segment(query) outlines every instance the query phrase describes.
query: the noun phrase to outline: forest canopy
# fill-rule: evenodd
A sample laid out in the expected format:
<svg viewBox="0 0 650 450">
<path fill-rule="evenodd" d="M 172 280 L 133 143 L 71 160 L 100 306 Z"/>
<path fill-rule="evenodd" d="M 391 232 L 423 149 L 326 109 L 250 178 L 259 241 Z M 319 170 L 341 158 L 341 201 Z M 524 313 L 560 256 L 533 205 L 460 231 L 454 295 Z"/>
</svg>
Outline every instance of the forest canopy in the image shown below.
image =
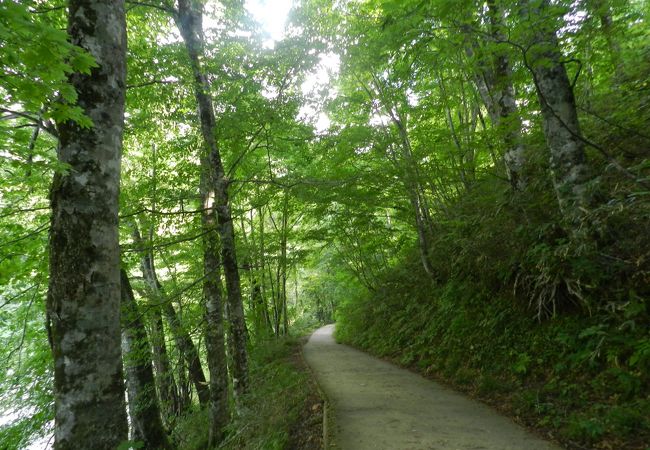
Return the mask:
<svg viewBox="0 0 650 450">
<path fill-rule="evenodd" d="M 262 429 L 261 448 L 289 448 L 290 435 L 244 424 L 264 393 L 258 381 L 276 366 L 267 345 L 336 319 L 338 339 L 443 379 L 506 410 L 571 448 L 645 448 L 650 443 L 650 199 L 650 6 L 646 0 L 402 0 L 294 0 L 283 30 L 269 34 L 250 11 L 261 3 L 221 0 L 9 0 L 0 2 L 0 332 L 0 443 L 2 448 L 25 448 L 36 442 L 61 448 L 255 448 L 249 430 Z"/>
</svg>

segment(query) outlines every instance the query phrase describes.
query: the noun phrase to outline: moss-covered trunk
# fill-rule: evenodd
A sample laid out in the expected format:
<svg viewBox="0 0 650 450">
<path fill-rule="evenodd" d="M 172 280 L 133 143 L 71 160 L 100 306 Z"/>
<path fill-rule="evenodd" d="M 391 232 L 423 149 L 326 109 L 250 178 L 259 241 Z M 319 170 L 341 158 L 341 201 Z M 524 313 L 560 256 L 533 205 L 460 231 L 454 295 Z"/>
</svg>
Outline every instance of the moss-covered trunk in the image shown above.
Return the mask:
<svg viewBox="0 0 650 450">
<path fill-rule="evenodd" d="M 69 0 L 68 32 L 72 43 L 86 49 L 95 59 L 97 66 L 88 74 L 74 74 L 69 78 L 78 95 L 78 104 L 94 124 L 86 129 L 70 121 L 58 123 L 60 141 L 58 151 L 58 160 L 70 166 L 69 172 L 55 176 L 51 191 L 50 274 L 47 308 L 50 336 L 54 359 L 55 435 L 54 447 L 58 449 L 113 449 L 127 438 L 127 429 L 120 338 L 120 263 L 118 231 L 118 205 L 126 75 L 126 28 L 123 0 Z"/>
</svg>

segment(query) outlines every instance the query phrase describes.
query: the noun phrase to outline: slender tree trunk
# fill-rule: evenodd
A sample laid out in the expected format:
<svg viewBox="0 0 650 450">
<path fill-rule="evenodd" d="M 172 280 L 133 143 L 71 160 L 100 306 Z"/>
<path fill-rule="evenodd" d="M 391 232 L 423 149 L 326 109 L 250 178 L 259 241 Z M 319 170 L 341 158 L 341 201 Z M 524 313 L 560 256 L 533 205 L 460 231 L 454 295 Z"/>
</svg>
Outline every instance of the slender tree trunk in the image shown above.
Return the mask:
<svg viewBox="0 0 650 450">
<path fill-rule="evenodd" d="M 198 0 L 178 0 L 178 11 L 175 19 L 188 53 L 194 77 L 195 98 L 197 102 L 202 135 L 208 159 L 214 170 L 213 184 L 214 194 L 214 207 L 217 219 L 217 228 L 221 242 L 221 255 L 227 290 L 228 314 L 231 323 L 230 328 L 235 344 L 232 375 L 234 391 L 237 398 L 248 390 L 248 366 L 247 335 L 235 245 L 235 237 L 228 196 L 228 183 L 215 137 L 216 121 L 208 84 L 207 78 L 201 67 L 200 59 L 203 57 L 204 47 L 202 25 L 202 2 Z"/>
<path fill-rule="evenodd" d="M 515 91 L 512 79 L 512 71 L 507 49 L 505 45 L 506 37 L 503 19 L 503 13 L 495 0 L 489 0 L 487 4 L 488 10 L 489 33 L 494 43 L 495 48 L 489 58 L 476 54 L 481 52 L 470 31 L 467 32 L 471 43 L 467 45 L 465 50 L 468 57 L 478 60 L 478 68 L 474 77 L 474 81 L 481 98 L 487 109 L 492 125 L 497 131 L 505 146 L 504 161 L 509 180 L 513 190 L 525 191 L 527 183 L 524 177 L 525 163 L 525 148 L 522 143 L 521 134 L 522 123 L 516 105 Z"/>
<path fill-rule="evenodd" d="M 145 449 L 171 449 L 162 423 L 160 410 L 155 388 L 155 383 L 147 335 L 133 293 L 128 277 L 124 269 L 121 269 L 122 334 L 122 346 L 126 377 L 127 392 L 132 433 L 131 440 L 136 441 L 143 441 Z"/>
<path fill-rule="evenodd" d="M 179 396 L 176 384 L 171 367 L 165 339 L 162 315 L 160 309 L 160 305 L 149 297 L 148 299 L 149 303 L 148 308 L 150 316 L 151 338 L 151 342 L 153 353 L 153 362 L 157 377 L 156 377 L 161 406 L 164 412 L 164 416 L 165 423 L 169 426 L 172 422 L 172 418 L 176 415 L 184 411 L 180 404 Z"/>
<path fill-rule="evenodd" d="M 434 276 L 434 271 L 429 256 L 431 245 L 432 224 L 429 213 L 429 209 L 426 198 L 420 183 L 420 178 L 417 163 L 414 159 L 410 141 L 404 120 L 391 113 L 391 118 L 398 130 L 400 137 L 404 169 L 403 182 L 408 193 L 409 197 L 415 216 L 415 221 L 422 264 L 424 269 L 430 276 Z"/>
<path fill-rule="evenodd" d="M 273 328 L 275 336 L 278 337 L 280 336 L 280 325 L 281 319 L 279 306 L 278 306 L 280 294 L 279 291 L 279 266 L 276 267 L 276 272 L 275 281 L 274 283 L 273 271 L 271 266 L 269 263 L 268 267 L 269 279 L 269 285 L 271 289 L 272 308 L 273 318 Z"/>
<path fill-rule="evenodd" d="M 524 173 L 526 161 L 521 136 L 522 122 L 517 110 L 515 92 L 512 79 L 512 72 L 507 50 L 501 47 L 506 44 L 502 44 L 496 48 L 493 57 L 494 72 L 493 83 L 493 90 L 496 94 L 496 108 L 499 116 L 493 124 L 497 129 L 505 144 L 506 149 L 504 159 L 509 179 L 513 189 L 521 191 L 525 190 L 527 183 L 524 177 Z M 495 0 L 488 0 L 488 12 L 490 27 L 490 34 L 496 42 L 505 42 L 506 38 L 503 21 L 503 14 L 497 5 Z"/>
<path fill-rule="evenodd" d="M 283 243 L 283 232 L 282 224 L 279 228 L 271 210 L 269 210 L 269 217 L 275 230 L 279 234 L 281 252 L 277 259 L 275 269 L 275 283 L 273 280 L 273 275 L 270 265 L 269 268 L 269 276 L 272 293 L 273 305 L 273 314 L 276 338 L 282 334 L 283 314 L 283 302 L 282 279 L 283 253 L 282 249 Z"/>
<path fill-rule="evenodd" d="M 287 291 L 286 287 L 287 283 L 287 252 L 288 230 L 288 203 L 289 199 L 287 191 L 285 189 L 283 201 L 283 207 L 281 227 L 281 261 L 280 259 L 281 266 L 281 286 L 279 286 L 281 294 L 281 303 L 283 322 L 283 334 L 288 336 L 288 329 L 289 325 L 288 320 L 287 295 Z"/>
<path fill-rule="evenodd" d="M 192 403 L 192 384 L 189 380 L 186 360 L 183 355 L 179 354 L 176 362 L 177 366 L 176 371 L 178 379 L 178 410 L 181 415 L 190 408 Z"/>
<path fill-rule="evenodd" d="M 316 317 L 319 323 L 324 323 L 325 321 L 324 312 L 322 307 L 322 303 L 320 297 L 321 296 L 316 296 Z"/>
<path fill-rule="evenodd" d="M 244 313 L 240 279 L 236 256 L 234 230 L 227 199 L 226 188 L 224 187 L 225 198 L 221 206 L 216 207 L 221 241 L 222 259 L 226 283 L 228 307 L 228 315 L 230 323 L 230 332 L 234 340 L 233 356 L 233 385 L 235 393 L 239 396 L 245 393 L 248 389 L 248 353 L 247 349 L 248 337 Z"/>
<path fill-rule="evenodd" d="M 259 338 L 260 332 L 260 323 L 259 318 L 261 317 L 253 294 L 256 281 L 253 273 L 252 262 L 255 258 L 254 251 L 254 225 L 252 217 L 252 209 L 250 212 L 251 216 L 250 227 L 251 227 L 250 238 L 246 230 L 247 226 L 246 217 L 243 213 L 240 217 L 240 230 L 243 243 L 247 251 L 242 263 L 242 267 L 246 274 L 246 278 L 249 284 L 248 300 L 249 308 L 249 317 L 252 321 L 253 333 L 255 338 Z M 249 327 L 249 333 L 252 331 Z"/>
<path fill-rule="evenodd" d="M 260 290 L 263 313 L 268 333 L 273 333 L 273 327 L 267 301 L 268 297 L 265 283 L 266 273 L 265 269 L 266 265 L 265 227 L 265 220 L 264 207 L 258 209 L 260 220 L 260 247 L 258 263 L 259 268 L 258 271 L 260 282 Z"/>
<path fill-rule="evenodd" d="M 260 284 L 256 274 L 254 274 L 251 282 L 252 284 L 251 302 L 255 310 L 255 314 L 256 332 L 258 339 L 263 336 L 268 336 L 268 312 L 266 308 Z"/>
<path fill-rule="evenodd" d="M 162 306 L 165 318 L 169 324 L 177 348 L 186 361 L 189 377 L 197 393 L 200 405 L 203 407 L 208 405 L 209 401 L 209 389 L 202 366 L 197 348 L 188 333 L 184 328 L 175 309 L 168 299 Z"/>
<path fill-rule="evenodd" d="M 190 336 L 183 327 L 177 313 L 170 300 L 165 297 L 162 286 L 157 276 L 152 252 L 143 245 L 142 239 L 138 229 L 134 227 L 133 232 L 133 237 L 135 245 L 139 248 L 141 255 L 141 269 L 145 280 L 152 297 L 160 306 L 163 314 L 168 323 L 173 336 L 177 349 L 186 361 L 190 379 L 196 390 L 199 401 L 202 406 L 206 406 L 209 401 L 209 390 L 200 360 L 198 351 Z"/>
<path fill-rule="evenodd" d="M 220 262 L 218 256 L 218 236 L 216 232 L 216 218 L 212 203 L 214 195 L 210 188 L 213 186 L 211 165 L 205 161 L 208 155 L 203 155 L 202 159 L 201 186 L 201 195 L 203 207 L 202 215 L 204 276 L 203 293 L 206 323 L 205 328 L 205 337 L 208 365 L 210 376 L 210 396 L 209 409 L 210 415 L 209 448 L 222 441 L 224 434 L 224 430 L 230 419 L 230 415 L 228 399 L 228 372 L 225 345 L 224 312 L 220 267 Z"/>
<path fill-rule="evenodd" d="M 270 327 L 267 308 L 261 283 L 263 283 L 263 272 L 260 280 L 260 267 L 263 267 L 263 260 L 261 256 L 264 250 L 263 239 L 263 223 L 261 223 L 260 242 L 259 249 L 257 246 L 257 240 L 255 226 L 255 219 L 254 210 L 250 210 L 250 234 L 247 238 L 244 232 L 244 241 L 249 249 L 249 256 L 244 265 L 247 271 L 250 285 L 250 309 L 252 317 L 255 336 L 257 340 L 267 337 L 269 333 Z M 245 230 L 245 222 L 242 215 L 242 230 Z M 261 220 L 263 220 L 263 211 L 257 210 L 262 215 Z"/>
<path fill-rule="evenodd" d="M 190 405 L 192 401 L 186 401 L 183 390 L 184 367 L 182 363 L 177 366 L 178 384 L 176 384 L 167 349 L 160 303 L 160 299 L 151 294 L 157 290 L 157 285 L 153 290 L 149 288 L 149 295 L 146 296 L 149 304 L 149 310 L 152 317 L 152 339 L 154 351 L 154 364 L 157 370 L 161 404 L 165 411 L 164 420 L 170 430 L 173 425 L 175 417 L 183 414 Z M 151 150 L 152 156 L 151 179 L 151 210 L 156 212 L 157 192 L 157 147 L 152 145 Z M 142 258 L 151 252 L 144 249 L 137 224 L 134 220 L 132 224 L 134 241 L 139 245 Z M 154 233 L 153 220 L 148 227 L 148 243 L 152 244 Z M 141 267 L 144 275 L 145 261 L 141 260 Z"/>
<path fill-rule="evenodd" d="M 585 160 L 584 145 L 581 135 L 573 90 L 565 68 L 561 61 L 561 53 L 552 18 L 548 14 L 548 0 L 544 0 L 537 6 L 533 6 L 530 0 L 523 1 L 522 16 L 527 17 L 526 26 L 531 28 L 529 45 L 525 57 L 525 63 L 532 72 L 543 118 L 543 129 L 546 141 L 550 151 L 550 163 L 554 185 L 560 208 L 567 218 L 575 218 L 579 207 L 587 205 L 586 183 L 588 176 L 588 167 Z"/>
<path fill-rule="evenodd" d="M 71 166 L 68 173 L 55 175 L 50 195 L 52 211 L 50 234 L 50 276 L 47 303 L 48 330 L 54 358 L 55 449 L 113 449 L 127 438 L 127 427 L 120 336 L 120 265 L 118 223 L 118 205 L 126 75 L 126 26 L 123 0 L 69 0 L 68 31 L 72 43 L 85 49 L 94 57 L 97 65 L 89 74 L 74 74 L 69 78 L 78 95 L 78 105 L 93 122 L 93 127 L 83 128 L 70 121 L 58 123 L 59 137 L 58 160 Z"/>
<path fill-rule="evenodd" d="M 473 36 L 471 30 L 466 31 L 467 38 L 470 42 L 465 47 L 465 52 L 470 60 L 477 60 L 478 67 L 473 75 L 473 79 L 481 99 L 486 108 L 492 124 L 496 126 L 499 122 L 500 118 L 500 113 L 497 102 L 493 95 L 494 73 L 487 65 L 484 57 L 479 57 L 476 52 L 478 45 L 475 41 Z"/>
<path fill-rule="evenodd" d="M 299 288 L 298 271 L 298 267 L 297 262 L 294 262 L 294 303 L 295 307 L 299 310 L 301 315 L 302 315 L 302 300 L 300 296 L 299 298 Z"/>
</svg>

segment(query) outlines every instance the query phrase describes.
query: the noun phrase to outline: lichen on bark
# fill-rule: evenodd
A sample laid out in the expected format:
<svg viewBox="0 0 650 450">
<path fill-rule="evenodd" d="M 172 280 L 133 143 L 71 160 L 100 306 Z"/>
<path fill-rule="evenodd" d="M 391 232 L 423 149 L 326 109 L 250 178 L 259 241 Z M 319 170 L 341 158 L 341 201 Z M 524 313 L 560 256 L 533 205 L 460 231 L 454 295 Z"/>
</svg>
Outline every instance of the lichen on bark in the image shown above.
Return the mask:
<svg viewBox="0 0 650 450">
<path fill-rule="evenodd" d="M 123 375 L 120 345 L 120 299 L 118 215 L 121 145 L 124 115 L 126 64 L 126 30 L 124 4 L 122 0 L 69 0 L 69 31 L 72 43 L 82 47 L 92 54 L 97 64 L 90 74 L 72 74 L 71 81 L 78 94 L 78 104 L 93 123 L 92 128 L 83 128 L 70 121 L 57 124 L 60 139 L 58 151 L 58 160 L 69 165 L 69 173 L 55 176 L 50 195 L 52 211 L 50 235 L 50 275 L 47 304 L 47 314 L 55 367 L 55 449 L 113 449 L 127 438 Z"/>
</svg>

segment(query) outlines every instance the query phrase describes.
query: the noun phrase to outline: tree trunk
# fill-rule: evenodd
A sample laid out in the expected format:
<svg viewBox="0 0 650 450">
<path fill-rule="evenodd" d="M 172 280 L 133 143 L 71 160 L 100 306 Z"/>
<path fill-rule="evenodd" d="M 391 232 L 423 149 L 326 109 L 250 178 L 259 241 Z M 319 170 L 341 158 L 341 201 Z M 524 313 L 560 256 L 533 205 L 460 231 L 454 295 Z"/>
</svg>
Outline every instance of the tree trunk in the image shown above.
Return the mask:
<svg viewBox="0 0 650 450">
<path fill-rule="evenodd" d="M 267 298 L 266 283 L 265 284 L 266 273 L 265 269 L 266 261 L 265 230 L 265 222 L 264 207 L 259 208 L 260 226 L 260 248 L 258 262 L 258 275 L 260 280 L 259 284 L 260 288 L 260 300 L 268 334 L 273 333 L 273 328 L 268 306 Z"/>
<path fill-rule="evenodd" d="M 250 210 L 250 234 L 248 238 L 245 233 L 246 223 L 242 215 L 242 225 L 241 227 L 245 244 L 249 250 L 249 254 L 243 265 L 247 273 L 250 286 L 250 311 L 249 315 L 252 319 L 255 339 L 259 341 L 269 336 L 271 329 L 270 319 L 263 291 L 264 275 L 264 261 L 263 257 L 264 249 L 264 226 L 263 222 L 264 218 L 263 207 L 257 210 L 260 217 L 260 237 L 259 248 L 256 236 L 254 209 Z"/>
<path fill-rule="evenodd" d="M 197 393 L 200 405 L 203 407 L 208 405 L 209 401 L 209 389 L 201 363 L 198 351 L 188 332 L 183 327 L 175 309 L 169 300 L 165 300 L 162 306 L 165 318 L 169 324 L 177 348 L 179 352 L 185 359 L 190 379 Z"/>
<path fill-rule="evenodd" d="M 203 56 L 202 5 L 199 0 L 178 0 L 178 12 L 175 17 L 178 28 L 185 43 L 194 76 L 194 85 L 205 151 L 208 155 L 208 160 L 214 171 L 213 183 L 214 197 L 214 205 L 217 221 L 217 228 L 221 242 L 221 256 L 226 282 L 229 319 L 231 323 L 230 328 L 235 344 L 232 373 L 234 390 L 236 398 L 248 390 L 248 368 L 247 335 L 236 255 L 234 230 L 228 196 L 228 184 L 215 136 L 216 122 L 212 101 L 209 95 L 207 78 L 201 67 L 200 60 Z"/>
<path fill-rule="evenodd" d="M 118 205 L 126 75 L 126 26 L 123 0 L 69 0 L 68 32 L 72 43 L 86 49 L 95 59 L 97 66 L 88 74 L 74 74 L 69 78 L 78 95 L 78 104 L 93 123 L 92 127 L 84 128 L 71 121 L 58 123 L 60 141 L 58 151 L 58 160 L 70 166 L 69 173 L 55 175 L 51 190 L 50 275 L 47 303 L 48 330 L 54 358 L 55 449 L 113 449 L 127 438 L 127 426 L 120 338 L 120 265 L 118 223 Z"/>
<path fill-rule="evenodd" d="M 147 297 L 149 309 L 152 319 L 152 342 L 154 342 L 154 364 L 157 370 L 161 403 L 165 411 L 164 420 L 170 430 L 173 426 L 174 418 L 183 414 L 191 404 L 191 388 L 188 392 L 185 373 L 185 365 L 183 361 L 183 355 L 179 355 L 181 362 L 177 366 L 178 384 L 176 384 L 170 362 L 165 339 L 163 322 L 159 300 L 151 295 L 151 289 Z M 156 211 L 157 191 L 157 147 L 152 145 L 151 197 L 151 211 Z M 133 222 L 132 224 L 134 239 L 140 246 L 142 242 L 137 224 Z M 154 234 L 153 222 L 150 222 L 148 228 L 148 240 L 151 246 Z M 140 247 L 142 255 L 146 254 L 145 249 Z"/>
<path fill-rule="evenodd" d="M 183 412 L 180 402 L 179 395 L 174 377 L 172 372 L 164 334 L 163 320 L 159 304 L 149 297 L 148 308 L 151 318 L 150 322 L 151 326 L 151 342 L 153 353 L 153 362 L 157 377 L 156 376 L 161 406 L 164 412 L 164 416 L 165 423 L 169 426 L 172 422 L 174 416 Z"/>
<path fill-rule="evenodd" d="M 143 322 L 135 300 L 131 286 L 126 272 L 122 268 L 121 273 L 122 331 L 122 346 L 125 369 L 130 420 L 132 432 L 131 441 L 143 441 L 145 449 L 167 449 L 171 448 L 161 420 L 161 415 L 155 388 L 155 384 L 148 340 Z"/>
<path fill-rule="evenodd" d="M 169 299 L 165 298 L 162 286 L 157 276 L 152 252 L 144 247 L 141 236 L 137 228 L 133 227 L 133 235 L 134 242 L 141 254 L 141 269 L 149 290 L 154 301 L 160 305 L 163 314 L 168 323 L 174 339 L 174 341 L 179 352 L 184 358 L 187 364 L 190 379 L 196 390 L 199 401 L 202 406 L 208 405 L 209 399 L 209 390 L 199 357 L 198 351 L 190 336 L 183 327 L 177 313 Z"/>
<path fill-rule="evenodd" d="M 287 283 L 287 252 L 288 230 L 288 204 L 289 198 L 286 189 L 284 192 L 282 217 L 281 226 L 281 262 L 280 260 L 281 268 L 281 284 L 279 287 L 281 294 L 281 301 L 283 328 L 283 334 L 288 336 L 288 326 L 289 328 L 287 301 L 287 291 L 286 287 Z"/>
<path fill-rule="evenodd" d="M 179 354 L 176 361 L 176 372 L 178 379 L 177 385 L 178 387 L 178 410 L 181 415 L 191 407 L 192 403 L 192 384 L 188 377 L 187 363 L 183 355 Z"/>
<path fill-rule="evenodd" d="M 473 36 L 469 38 L 473 41 L 465 47 L 468 58 L 477 59 L 478 68 L 474 77 L 474 81 L 481 98 L 487 109 L 492 125 L 497 131 L 505 146 L 504 161 L 509 180 L 513 190 L 523 191 L 527 184 L 523 174 L 525 163 L 524 147 L 521 138 L 521 119 L 517 110 L 515 93 L 512 78 L 512 72 L 507 50 L 504 46 L 507 39 L 503 22 L 503 14 L 495 0 L 487 1 L 488 11 L 489 34 L 494 42 L 495 49 L 487 62 L 486 57 L 477 55 L 478 45 Z M 467 35 L 471 35 L 471 31 L 467 31 Z"/>
<path fill-rule="evenodd" d="M 431 249 L 432 223 L 425 194 L 420 182 L 420 177 L 417 162 L 413 156 L 411 143 L 406 126 L 403 119 L 389 110 L 392 122 L 397 128 L 399 133 L 402 152 L 402 157 L 404 168 L 404 173 L 402 181 L 408 193 L 409 197 L 415 216 L 415 222 L 418 239 L 421 261 L 426 272 L 429 276 L 434 276 L 434 272 L 429 255 Z"/>
<path fill-rule="evenodd" d="M 279 286 L 277 286 L 279 276 L 279 265 L 276 269 L 276 279 L 274 282 L 273 270 L 270 264 L 268 264 L 269 287 L 271 291 L 272 316 L 273 327 L 273 331 L 276 337 L 280 337 L 280 312 L 278 304 L 279 302 Z"/>
<path fill-rule="evenodd" d="M 523 175 L 525 164 L 524 148 L 521 137 L 522 122 L 517 110 L 515 94 L 512 78 L 512 72 L 507 52 L 505 48 L 498 47 L 493 56 L 494 73 L 493 82 L 493 90 L 496 94 L 496 106 L 498 113 L 496 120 L 493 124 L 497 129 L 504 142 L 506 150 L 504 156 L 504 160 L 511 185 L 514 190 L 523 191 L 526 187 L 527 183 Z M 503 14 L 494 0 L 488 0 L 488 11 L 491 35 L 496 42 L 506 42 L 503 20 Z"/>
<path fill-rule="evenodd" d="M 548 0 L 543 0 L 539 6 L 533 7 L 530 0 L 525 0 L 523 4 L 522 15 L 529 18 L 524 25 L 531 28 L 528 49 L 525 55 L 525 63 L 532 72 L 543 118 L 543 129 L 546 141 L 550 151 L 550 162 L 554 186 L 561 210 L 568 219 L 575 219 L 578 207 L 587 205 L 586 183 L 588 176 L 588 172 L 573 90 L 565 68 L 561 61 L 562 57 L 552 18 L 548 15 Z"/>
<path fill-rule="evenodd" d="M 201 195 L 203 207 L 202 215 L 204 276 L 203 289 L 206 322 L 205 329 L 205 337 L 208 365 L 210 376 L 210 396 L 209 409 L 210 415 L 209 448 L 223 440 L 224 430 L 230 419 L 228 397 L 228 377 L 227 358 L 225 348 L 224 311 L 220 269 L 220 262 L 218 256 L 218 237 L 216 233 L 216 219 L 214 210 L 211 203 L 214 196 L 210 189 L 212 185 L 210 165 L 205 163 L 205 154 L 202 159 L 201 188 Z"/>
</svg>

